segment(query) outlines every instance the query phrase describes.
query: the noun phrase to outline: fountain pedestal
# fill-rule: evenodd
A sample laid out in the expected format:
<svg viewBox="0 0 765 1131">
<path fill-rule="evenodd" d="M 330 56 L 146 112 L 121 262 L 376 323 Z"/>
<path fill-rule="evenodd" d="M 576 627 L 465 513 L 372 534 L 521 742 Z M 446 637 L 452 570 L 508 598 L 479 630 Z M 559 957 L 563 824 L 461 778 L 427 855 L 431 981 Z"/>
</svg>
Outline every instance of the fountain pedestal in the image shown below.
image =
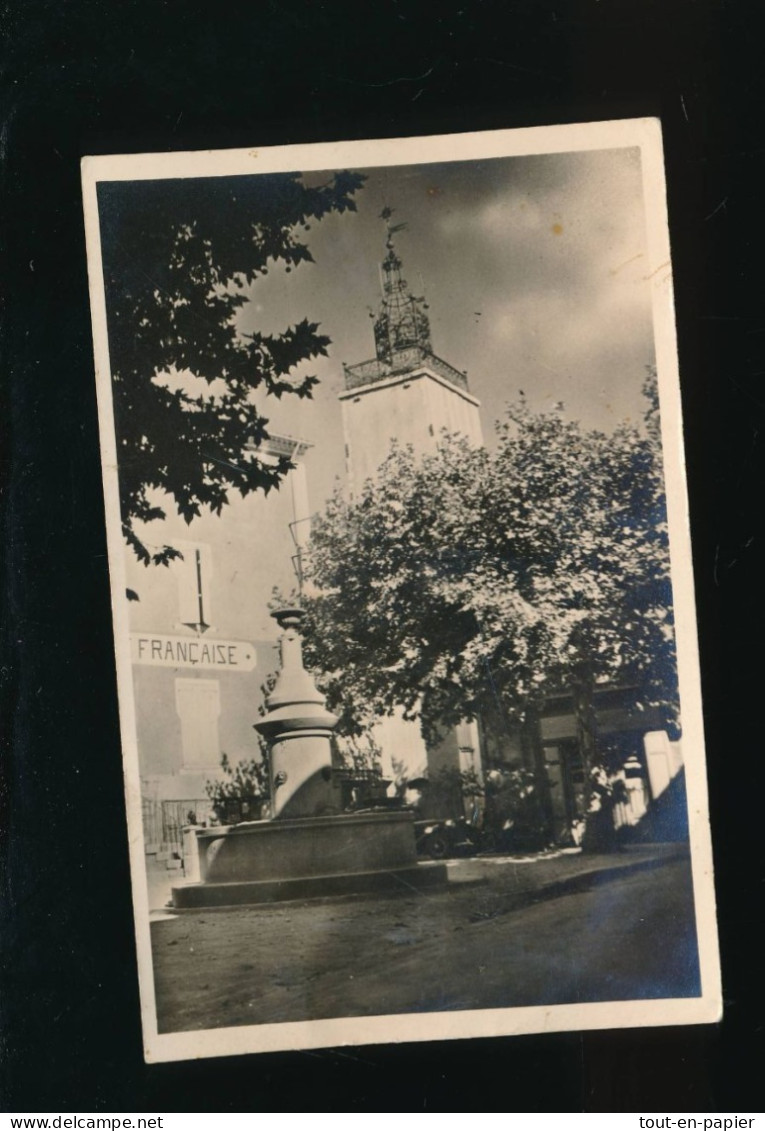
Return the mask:
<svg viewBox="0 0 765 1131">
<path fill-rule="evenodd" d="M 325 709 L 325 701 L 303 665 L 299 631 L 303 610 L 287 609 L 273 614 L 282 628 L 280 676 L 267 702 L 267 714 L 254 726 L 269 741 L 273 819 L 196 831 L 201 880 L 172 888 L 172 904 L 177 909 L 248 904 L 367 892 L 417 892 L 446 884 L 445 865 L 417 861 L 412 811 L 337 812 L 338 795 L 333 782 L 330 739 L 338 719 Z"/>
<path fill-rule="evenodd" d="M 266 702 L 267 714 L 254 726 L 269 742 L 273 819 L 321 816 L 331 812 L 335 798 L 332 780 L 331 737 L 338 718 L 326 710 L 324 698 L 303 666 L 302 645 L 299 629 L 304 613 L 299 609 L 285 609 L 272 614 L 283 630 L 280 642 L 281 669 L 276 683 Z"/>
</svg>

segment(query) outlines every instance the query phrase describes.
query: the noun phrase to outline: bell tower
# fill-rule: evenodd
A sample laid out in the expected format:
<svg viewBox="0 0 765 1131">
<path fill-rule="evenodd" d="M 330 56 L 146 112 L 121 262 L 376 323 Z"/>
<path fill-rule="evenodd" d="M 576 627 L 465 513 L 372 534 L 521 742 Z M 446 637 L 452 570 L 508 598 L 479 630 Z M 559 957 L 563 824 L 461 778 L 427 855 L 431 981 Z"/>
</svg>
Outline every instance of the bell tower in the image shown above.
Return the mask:
<svg viewBox="0 0 765 1131">
<path fill-rule="evenodd" d="M 433 353 L 427 301 L 412 294 L 403 275 L 403 265 L 394 245 L 394 236 L 407 227 L 405 223 L 391 224 L 392 210 L 386 206 L 380 215 L 385 224 L 385 253 L 381 266 L 381 301 L 374 319 L 375 358 L 352 365 L 344 365 L 344 390 L 339 396 L 342 409 L 347 474 L 351 494 L 360 491 L 367 479 L 375 479 L 395 440 L 402 446 L 410 445 L 420 457 L 435 451 L 443 430 L 464 436 L 476 448 L 483 444 L 479 402 L 469 389 L 467 376 Z M 480 742 L 476 722 L 466 722 L 455 728 L 445 728 L 441 741 L 434 748 L 425 746 L 418 723 L 405 721 L 400 710 L 380 721 L 377 727 L 385 776 L 396 777 L 392 759 L 409 780 L 436 778 L 441 770 L 481 772 Z"/>
<path fill-rule="evenodd" d="M 385 253 L 381 266 L 381 301 L 374 322 L 375 358 L 352 365 L 344 365 L 344 391 L 340 394 L 345 444 L 347 474 L 351 491 L 358 491 L 367 479 L 374 478 L 395 440 L 423 455 L 436 449 L 442 429 L 465 436 L 475 447 L 483 443 L 478 401 L 469 391 L 467 376 L 433 353 L 426 299 L 413 295 L 403 275 L 403 265 L 394 245 L 394 236 L 407 227 L 405 223 L 391 224 L 393 210 L 386 206 L 380 215 L 385 223 Z"/>
</svg>

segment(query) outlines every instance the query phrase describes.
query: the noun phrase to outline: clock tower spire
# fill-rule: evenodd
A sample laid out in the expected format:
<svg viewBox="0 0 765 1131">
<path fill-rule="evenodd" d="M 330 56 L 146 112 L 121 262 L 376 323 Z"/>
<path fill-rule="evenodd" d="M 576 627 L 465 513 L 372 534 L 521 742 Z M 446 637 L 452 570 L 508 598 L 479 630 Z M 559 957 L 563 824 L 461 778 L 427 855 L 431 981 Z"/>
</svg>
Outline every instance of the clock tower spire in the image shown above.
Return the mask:
<svg viewBox="0 0 765 1131">
<path fill-rule="evenodd" d="M 344 387 L 339 396 L 342 407 L 347 472 L 351 493 L 359 490 L 367 479 L 374 478 L 396 440 L 401 446 L 411 445 L 419 455 L 435 450 L 444 431 L 465 436 L 475 447 L 483 444 L 478 401 L 469 389 L 467 375 L 433 353 L 428 307 L 424 297 L 413 295 L 403 274 L 403 265 L 393 238 L 407 227 L 406 223 L 392 223 L 393 209 L 386 206 L 379 215 L 385 224 L 385 252 L 380 269 L 381 297 L 377 314 L 370 315 L 374 320 L 375 357 L 344 367 Z"/>
<path fill-rule="evenodd" d="M 428 308 L 424 298 L 412 295 L 402 274 L 402 262 L 395 250 L 393 236 L 407 227 L 406 223 L 391 224 L 393 209 L 386 206 L 380 214 L 386 225 L 386 253 L 381 269 L 382 299 L 380 309 L 374 324 L 374 331 L 377 359 L 382 365 L 392 366 L 401 351 L 415 349 L 428 354 L 432 352 L 429 320 L 426 312 Z"/>
</svg>

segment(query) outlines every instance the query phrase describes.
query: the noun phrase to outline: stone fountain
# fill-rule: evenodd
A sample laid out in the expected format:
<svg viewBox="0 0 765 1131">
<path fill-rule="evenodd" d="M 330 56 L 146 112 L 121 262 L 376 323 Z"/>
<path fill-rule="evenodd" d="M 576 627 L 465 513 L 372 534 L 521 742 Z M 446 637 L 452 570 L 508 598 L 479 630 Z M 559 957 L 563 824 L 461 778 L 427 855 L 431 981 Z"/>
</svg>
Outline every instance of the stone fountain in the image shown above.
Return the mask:
<svg viewBox="0 0 765 1131">
<path fill-rule="evenodd" d="M 267 712 L 255 727 L 269 743 L 272 811 L 271 819 L 196 831 L 200 881 L 173 887 L 172 904 L 176 909 L 237 905 L 368 892 L 419 891 L 446 883 L 445 865 L 417 862 L 412 811 L 402 810 L 339 811 L 339 790 L 332 771 L 331 738 L 338 719 L 326 709 L 325 701 L 303 664 L 300 628 L 305 613 L 299 608 L 285 608 L 272 614 L 281 629 L 281 668 L 276 685 L 266 702 Z"/>
</svg>

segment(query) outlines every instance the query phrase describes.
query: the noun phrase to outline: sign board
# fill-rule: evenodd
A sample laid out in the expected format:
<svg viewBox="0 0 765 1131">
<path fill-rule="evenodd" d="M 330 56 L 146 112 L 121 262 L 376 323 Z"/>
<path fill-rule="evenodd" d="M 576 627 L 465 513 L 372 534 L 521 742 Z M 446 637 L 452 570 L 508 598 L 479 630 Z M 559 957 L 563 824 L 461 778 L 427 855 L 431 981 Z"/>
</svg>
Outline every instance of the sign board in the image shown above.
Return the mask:
<svg viewBox="0 0 765 1131">
<path fill-rule="evenodd" d="M 134 632 L 130 634 L 132 663 L 175 668 L 194 668 L 204 670 L 218 670 L 248 672 L 254 670 L 256 663 L 256 650 L 250 642 L 196 637 Z"/>
</svg>

